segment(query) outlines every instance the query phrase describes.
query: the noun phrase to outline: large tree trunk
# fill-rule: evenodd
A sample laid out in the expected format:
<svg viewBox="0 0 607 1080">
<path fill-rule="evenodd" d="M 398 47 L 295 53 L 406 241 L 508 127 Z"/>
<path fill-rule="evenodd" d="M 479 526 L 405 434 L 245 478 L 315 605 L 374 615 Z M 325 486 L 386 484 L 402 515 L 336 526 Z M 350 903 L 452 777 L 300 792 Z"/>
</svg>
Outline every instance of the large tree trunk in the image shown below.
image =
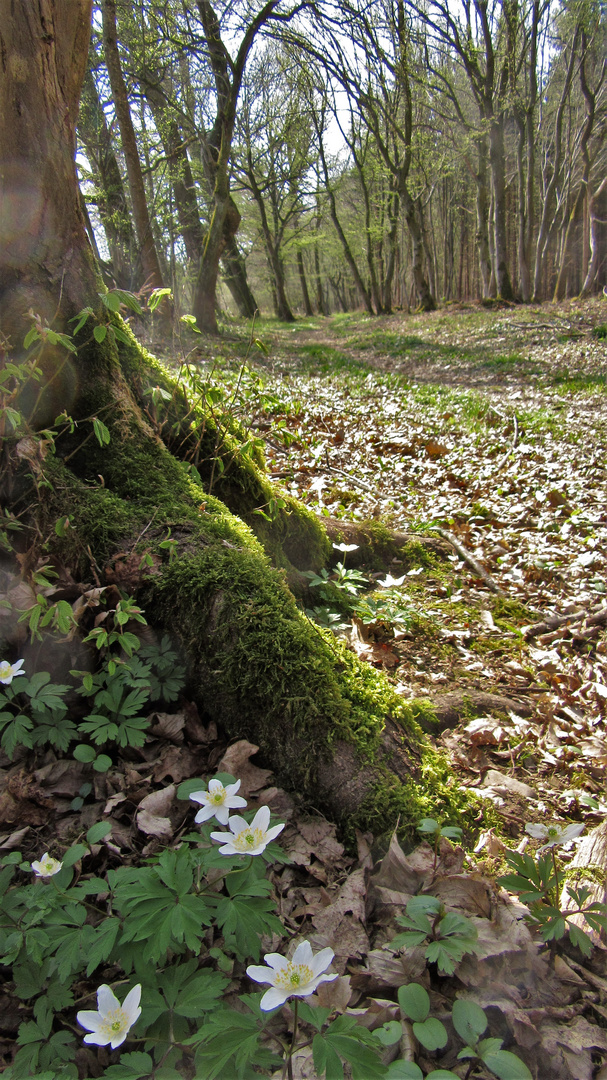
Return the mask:
<svg viewBox="0 0 607 1080">
<path fill-rule="evenodd" d="M 397 821 L 414 826 L 425 807 L 424 780 L 444 805 L 452 800 L 445 771 L 434 753 L 424 768 L 425 742 L 411 704 L 399 700 L 386 681 L 317 629 L 298 611 L 281 573 L 274 569 L 251 530 L 228 510 L 227 503 L 258 523 L 265 548 L 282 567 L 321 565 L 331 549 L 323 529 L 312 515 L 286 496 L 286 508 L 272 525 L 254 515 L 255 506 L 266 504 L 275 490 L 227 434 L 218 448 L 210 415 L 204 440 L 197 437 L 183 392 L 162 367 L 144 354 L 133 337 L 117 351 L 109 333 L 101 343 L 91 334 L 89 322 L 76 337 L 77 352 L 61 390 L 61 408 L 67 408 L 79 426 L 57 439 L 56 452 L 44 460 L 40 504 L 26 489 L 32 485 L 31 464 L 15 453 L 8 463 L 30 508 L 31 546 L 23 563 L 32 567 L 44 539 L 46 557 L 83 573 L 104 569 L 119 552 L 123 559 L 113 567 L 113 579 L 137 594 L 153 624 L 168 631 L 188 656 L 191 688 L 206 716 L 219 721 L 230 737 L 244 736 L 257 743 L 280 781 L 354 826 L 387 830 Z M 60 329 L 85 304 L 94 308 L 98 320 L 119 321 L 98 302 L 99 281 L 80 210 L 74 160 L 77 106 L 86 60 L 91 0 L 22 0 L 5 13 L 0 29 L 0 55 L 14 78 L 0 82 L 0 199 L 14 211 L 3 217 L 0 256 L 0 313 L 3 331 L 17 347 L 23 335 L 23 314 L 30 305 Z M 141 408 L 152 386 L 167 388 L 167 414 L 152 428 Z M 86 423 L 101 415 L 110 433 L 109 447 L 87 437 Z M 42 360 L 49 377 L 66 368 L 57 345 Z M 202 480 L 194 479 L 171 451 L 171 445 L 185 458 L 196 455 Z M 212 495 L 205 486 L 219 452 L 225 466 Z M 71 527 L 62 538 L 53 530 L 54 521 L 69 513 Z M 161 546 L 170 528 L 178 546 L 170 558 Z M 51 424 L 60 407 L 47 399 L 48 411 Z M 151 571 L 141 568 L 144 553 L 151 555 Z M 57 382 L 42 388 L 52 398 Z"/>
</svg>

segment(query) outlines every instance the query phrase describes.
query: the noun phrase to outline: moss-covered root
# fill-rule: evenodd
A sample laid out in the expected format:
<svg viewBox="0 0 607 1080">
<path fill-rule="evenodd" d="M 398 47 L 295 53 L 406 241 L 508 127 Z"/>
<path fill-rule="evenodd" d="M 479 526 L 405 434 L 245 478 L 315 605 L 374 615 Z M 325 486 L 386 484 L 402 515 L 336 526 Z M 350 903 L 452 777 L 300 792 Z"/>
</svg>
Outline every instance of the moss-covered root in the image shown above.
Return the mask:
<svg viewBox="0 0 607 1080">
<path fill-rule="evenodd" d="M 70 566 L 86 564 L 91 552 L 101 573 L 113 555 L 127 552 L 125 587 L 136 591 L 150 621 L 181 642 L 188 659 L 192 689 L 201 708 L 233 737 L 243 736 L 260 745 L 265 758 L 285 787 L 300 791 L 308 804 L 322 806 L 344 823 L 384 831 L 393 826 L 398 816 L 413 827 L 419 816 L 445 805 L 453 815 L 462 799 L 415 720 L 415 711 L 395 696 L 384 677 L 365 666 L 300 613 L 280 571 L 275 569 L 249 527 L 214 496 L 170 452 L 145 421 L 110 359 L 101 373 L 103 356 L 92 356 L 90 382 L 83 382 L 81 407 L 84 415 L 102 415 L 110 433 L 110 446 L 100 446 L 95 438 L 83 437 L 81 429 L 60 444 L 58 456 L 46 459 L 45 472 L 50 486 L 38 515 L 39 535 L 50 537 L 48 546 Z M 61 537 L 56 536 L 54 521 L 67 514 L 72 527 Z M 175 544 L 170 552 L 162 546 L 170 531 Z M 150 570 L 142 580 L 142 556 Z"/>
<path fill-rule="evenodd" d="M 230 415 L 217 417 L 202 401 L 193 406 L 187 400 L 182 386 L 172 372 L 139 345 L 129 329 L 121 321 L 121 329 L 131 343 L 119 346 L 121 370 L 138 405 L 150 415 L 150 389 L 160 386 L 169 397 L 158 406 L 159 416 L 152 419 L 168 449 L 183 461 L 195 461 L 198 473 L 208 486 L 213 478 L 213 493 L 252 528 L 275 566 L 288 570 L 318 570 L 328 562 L 331 548 L 324 526 L 315 515 L 286 492 L 278 490 L 267 476 L 262 453 L 257 450 L 253 454 L 241 452 L 241 444 L 248 441 L 246 434 Z M 276 501 L 279 495 L 283 505 L 279 506 Z"/>
<path fill-rule="evenodd" d="M 220 722 L 231 737 L 245 737 L 257 743 L 282 784 L 301 793 L 304 801 L 327 811 L 351 830 L 354 824 L 380 832 L 392 827 L 400 816 L 402 826 L 413 828 L 422 815 L 448 808 L 449 814 L 460 813 L 466 803 L 416 721 L 416 707 L 399 700 L 383 676 L 366 666 L 302 616 L 286 588 L 261 554 L 252 548 L 208 548 L 176 559 L 146 587 L 146 610 L 182 640 L 190 660 L 196 696 L 207 714 Z"/>
</svg>

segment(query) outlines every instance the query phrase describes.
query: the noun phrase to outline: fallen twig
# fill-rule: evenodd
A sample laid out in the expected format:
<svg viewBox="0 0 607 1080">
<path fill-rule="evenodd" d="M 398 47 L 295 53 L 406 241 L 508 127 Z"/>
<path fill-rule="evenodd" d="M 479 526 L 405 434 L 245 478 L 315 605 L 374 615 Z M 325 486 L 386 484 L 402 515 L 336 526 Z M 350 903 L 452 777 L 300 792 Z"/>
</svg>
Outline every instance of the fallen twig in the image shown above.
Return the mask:
<svg viewBox="0 0 607 1080">
<path fill-rule="evenodd" d="M 558 628 L 569 622 L 578 623 L 585 619 L 587 627 L 601 625 L 607 623 L 607 605 L 589 613 L 586 609 L 580 608 L 565 614 L 551 616 L 537 623 L 522 627 L 523 636 L 528 640 L 542 635 Z"/>
<path fill-rule="evenodd" d="M 449 543 L 460 556 L 474 571 L 477 576 L 482 579 L 490 590 L 498 595 L 505 597 L 505 593 L 492 577 L 481 565 L 470 552 L 467 551 L 453 535 L 452 533 L 439 527 L 434 525 L 430 527 Z"/>
</svg>

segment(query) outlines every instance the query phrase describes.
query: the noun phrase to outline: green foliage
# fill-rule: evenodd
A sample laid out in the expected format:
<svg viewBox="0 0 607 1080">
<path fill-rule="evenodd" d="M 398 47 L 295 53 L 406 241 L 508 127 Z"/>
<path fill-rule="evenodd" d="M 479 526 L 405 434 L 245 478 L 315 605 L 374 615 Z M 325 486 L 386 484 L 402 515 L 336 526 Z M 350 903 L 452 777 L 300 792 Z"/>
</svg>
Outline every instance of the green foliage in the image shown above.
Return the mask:
<svg viewBox="0 0 607 1080">
<path fill-rule="evenodd" d="M 418 825 L 418 830 L 423 836 L 432 837 L 434 844 L 434 869 L 436 869 L 438 858 L 440 843 L 440 839 L 444 837 L 451 840 L 461 841 L 463 832 L 461 828 L 453 826 L 441 826 L 439 822 L 432 818 L 423 818 Z"/>
<path fill-rule="evenodd" d="M 501 1080 L 532 1080 L 530 1071 L 514 1053 L 502 1050 L 502 1040 L 494 1038 L 481 1038 L 487 1028 L 487 1020 L 483 1011 L 475 1002 L 459 998 L 454 1002 L 451 1018 L 455 1030 L 465 1044 L 458 1054 L 458 1059 L 483 1063 L 490 1072 Z M 399 989 L 397 993 L 402 1014 L 413 1022 L 413 1031 L 416 1038 L 427 1051 L 433 1052 L 446 1046 L 448 1042 L 448 1032 L 443 1022 L 430 1016 L 430 998 L 426 990 L 420 984 L 410 984 Z M 427 1074 L 426 1080 L 457 1080 L 456 1074 L 448 1070 L 438 1069 Z M 413 1080 L 422 1080 L 423 1074 L 417 1065 L 408 1072 L 398 1074 Z"/>
<path fill-rule="evenodd" d="M 448 912 L 437 898 L 429 896 L 415 896 L 407 903 L 405 916 L 399 916 L 396 921 L 405 928 L 405 932 L 398 934 L 390 944 L 390 948 L 414 947 L 426 943 L 425 956 L 428 962 L 437 964 L 439 972 L 450 975 L 454 973 L 455 967 L 466 953 L 473 953 L 476 949 L 477 931 L 472 921 L 455 912 Z"/>
<path fill-rule="evenodd" d="M 596 901 L 588 903 L 592 890 L 589 886 L 579 886 L 565 880 L 565 876 L 559 867 L 555 849 L 561 843 L 567 842 L 571 833 L 579 834 L 580 826 L 560 830 L 527 825 L 527 831 L 542 829 L 548 835 L 555 834 L 546 846 L 548 850 L 540 848 L 535 855 L 508 850 L 504 855 L 512 872 L 499 878 L 499 883 L 511 891 L 517 893 L 529 909 L 527 920 L 532 927 L 538 929 L 544 942 L 553 944 L 562 939 L 567 933 L 572 944 L 578 947 L 585 956 L 589 956 L 592 949 L 592 940 L 587 932 L 571 920 L 576 916 L 583 915 L 585 922 L 597 933 L 604 933 L 607 929 L 607 905 Z M 574 903 L 565 909 L 562 902 L 563 883 L 568 897 Z"/>
</svg>

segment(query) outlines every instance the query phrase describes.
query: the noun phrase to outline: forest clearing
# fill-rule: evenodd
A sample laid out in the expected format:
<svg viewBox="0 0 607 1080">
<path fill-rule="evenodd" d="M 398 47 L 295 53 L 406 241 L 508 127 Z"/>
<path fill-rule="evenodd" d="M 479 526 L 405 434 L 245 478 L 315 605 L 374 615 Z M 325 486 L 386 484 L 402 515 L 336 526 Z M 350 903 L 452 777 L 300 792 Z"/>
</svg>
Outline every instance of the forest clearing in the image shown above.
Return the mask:
<svg viewBox="0 0 607 1080">
<path fill-rule="evenodd" d="M 0 1068 L 9 1080 L 280 1080 L 606 1080 L 607 1068 L 607 801 L 604 795 L 607 627 L 607 301 L 605 297 L 605 11 L 585 2 L 308 1 L 27 0 L 0 6 Z"/>
</svg>

